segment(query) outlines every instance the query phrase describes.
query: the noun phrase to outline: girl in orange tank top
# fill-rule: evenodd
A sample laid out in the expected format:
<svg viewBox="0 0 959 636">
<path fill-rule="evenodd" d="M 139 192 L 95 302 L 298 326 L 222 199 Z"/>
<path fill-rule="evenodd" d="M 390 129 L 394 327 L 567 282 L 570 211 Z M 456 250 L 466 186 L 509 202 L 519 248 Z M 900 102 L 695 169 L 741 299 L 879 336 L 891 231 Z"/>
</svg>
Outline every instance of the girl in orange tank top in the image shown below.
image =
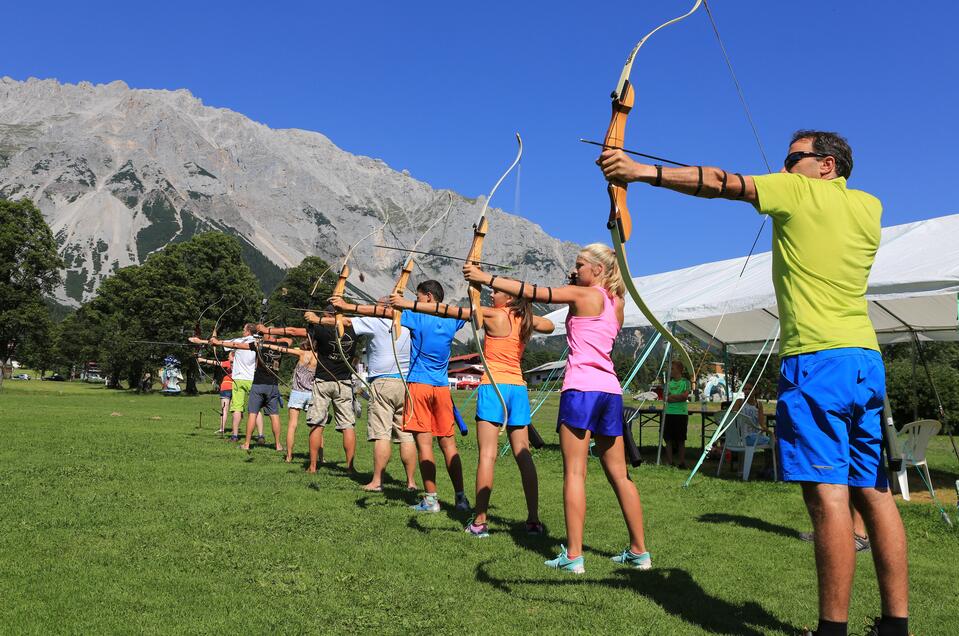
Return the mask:
<svg viewBox="0 0 959 636">
<path fill-rule="evenodd" d="M 493 307 L 482 307 L 485 333 L 484 352 L 488 370 L 478 388 L 476 417 L 479 454 L 476 480 L 475 517 L 466 527 L 466 532 L 477 537 L 488 536 L 487 512 L 493 485 L 494 466 L 498 453 L 498 439 L 501 426 L 506 425 L 511 449 L 520 472 L 527 505 L 527 533 L 540 534 L 545 531 L 538 517 L 538 479 L 529 448 L 529 432 L 531 417 L 528 393 L 522 372 L 521 361 L 526 346 L 533 332 L 550 333 L 554 327 L 549 320 L 534 315 L 530 301 L 495 290 L 492 295 Z M 500 395 L 506 406 L 505 419 Z"/>
<path fill-rule="evenodd" d="M 487 512 L 492 489 L 494 464 L 497 456 L 500 427 L 505 425 L 513 454 L 520 471 L 528 509 L 527 532 L 534 534 L 544 534 L 544 529 L 538 518 L 538 484 L 536 472 L 529 449 L 531 422 L 529 399 L 521 367 L 522 354 L 533 332 L 552 333 L 554 326 L 551 321 L 533 314 L 531 302 L 499 291 L 493 291 L 493 306 L 481 306 L 485 339 L 483 350 L 488 368 L 477 391 L 477 437 L 479 449 L 476 484 L 475 517 L 466 527 L 467 532 L 476 537 L 488 537 Z M 437 302 L 420 304 L 411 309 L 421 313 L 463 320 L 472 320 L 470 308 Z M 505 402 L 507 411 L 505 419 L 500 394 Z"/>
</svg>

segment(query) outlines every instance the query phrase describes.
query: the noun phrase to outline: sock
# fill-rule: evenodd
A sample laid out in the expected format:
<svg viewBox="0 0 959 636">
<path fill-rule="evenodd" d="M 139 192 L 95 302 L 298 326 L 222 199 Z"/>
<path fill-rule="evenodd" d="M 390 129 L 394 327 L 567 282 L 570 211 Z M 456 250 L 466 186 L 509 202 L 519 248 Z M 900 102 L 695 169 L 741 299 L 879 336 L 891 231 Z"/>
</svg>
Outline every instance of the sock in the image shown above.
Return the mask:
<svg viewBox="0 0 959 636">
<path fill-rule="evenodd" d="M 894 617 L 882 615 L 879 625 L 879 636 L 908 636 L 908 617 Z"/>
<path fill-rule="evenodd" d="M 427 499 L 432 501 L 437 499 L 437 493 L 430 493 L 428 492 L 424 494 Z"/>
<path fill-rule="evenodd" d="M 815 631 L 816 636 L 847 636 L 847 622 L 836 622 L 820 619 L 816 632 Z"/>
</svg>

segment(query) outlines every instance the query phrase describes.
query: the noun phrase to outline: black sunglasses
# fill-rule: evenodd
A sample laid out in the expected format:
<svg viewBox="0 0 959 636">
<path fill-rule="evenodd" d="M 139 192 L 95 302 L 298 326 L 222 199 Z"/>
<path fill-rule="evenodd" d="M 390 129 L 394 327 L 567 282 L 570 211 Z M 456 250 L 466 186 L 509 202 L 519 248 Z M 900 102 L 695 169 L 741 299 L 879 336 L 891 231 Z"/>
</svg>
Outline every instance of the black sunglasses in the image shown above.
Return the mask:
<svg viewBox="0 0 959 636">
<path fill-rule="evenodd" d="M 787 171 L 791 170 L 794 165 L 804 158 L 811 157 L 823 158 L 830 155 L 820 153 L 810 152 L 799 151 L 788 154 L 785 158 L 783 164 Z"/>
</svg>

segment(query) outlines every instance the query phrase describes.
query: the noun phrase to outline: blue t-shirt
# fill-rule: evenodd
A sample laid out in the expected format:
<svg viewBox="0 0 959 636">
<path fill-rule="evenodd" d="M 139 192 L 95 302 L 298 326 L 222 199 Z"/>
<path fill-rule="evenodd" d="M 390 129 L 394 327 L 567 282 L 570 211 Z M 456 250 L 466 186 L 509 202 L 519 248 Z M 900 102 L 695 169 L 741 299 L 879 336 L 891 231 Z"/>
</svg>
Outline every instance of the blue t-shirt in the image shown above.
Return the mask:
<svg viewBox="0 0 959 636">
<path fill-rule="evenodd" d="M 403 311 L 401 325 L 409 329 L 411 333 L 410 366 L 407 381 L 435 386 L 448 386 L 448 366 L 451 344 L 455 333 L 465 325 L 466 321 L 423 314 L 411 311 Z"/>
</svg>

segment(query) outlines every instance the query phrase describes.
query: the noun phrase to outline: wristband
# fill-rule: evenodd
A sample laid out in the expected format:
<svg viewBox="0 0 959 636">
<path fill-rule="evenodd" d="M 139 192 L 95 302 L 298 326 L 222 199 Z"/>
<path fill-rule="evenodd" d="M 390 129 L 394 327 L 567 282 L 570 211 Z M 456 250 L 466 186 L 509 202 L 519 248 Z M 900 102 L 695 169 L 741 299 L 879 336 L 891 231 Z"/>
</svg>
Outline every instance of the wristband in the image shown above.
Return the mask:
<svg viewBox="0 0 959 636">
<path fill-rule="evenodd" d="M 702 166 L 697 166 L 698 174 L 698 183 L 696 189 L 693 194 L 693 196 L 698 196 L 703 188 L 703 170 Z"/>
</svg>

